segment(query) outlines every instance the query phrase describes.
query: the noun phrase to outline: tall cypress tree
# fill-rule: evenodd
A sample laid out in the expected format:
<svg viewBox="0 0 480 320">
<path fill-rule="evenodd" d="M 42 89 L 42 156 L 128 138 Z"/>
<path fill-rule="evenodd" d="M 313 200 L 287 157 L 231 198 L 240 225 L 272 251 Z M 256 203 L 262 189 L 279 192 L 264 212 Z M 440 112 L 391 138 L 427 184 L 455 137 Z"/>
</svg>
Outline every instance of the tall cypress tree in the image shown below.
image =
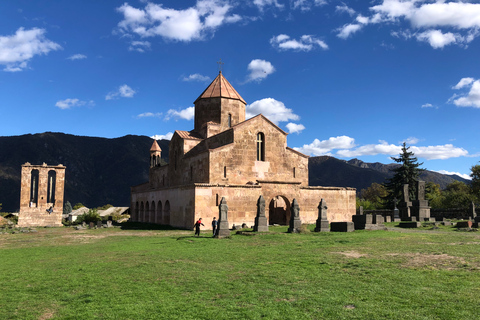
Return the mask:
<svg viewBox="0 0 480 320">
<path fill-rule="evenodd" d="M 394 197 L 398 200 L 402 199 L 402 192 L 404 183 L 409 185 L 409 195 L 411 200 L 416 200 L 416 182 L 419 176 L 424 169 L 418 168 L 424 163 L 418 163 L 418 159 L 414 157 L 414 153 L 409 151 L 410 147 L 407 147 L 405 142 L 404 142 L 398 158 L 392 157 L 390 158 L 397 163 L 402 164 L 398 167 L 392 169 L 395 175 L 384 184 L 388 192 L 386 199 L 389 206 L 393 207 Z"/>
</svg>

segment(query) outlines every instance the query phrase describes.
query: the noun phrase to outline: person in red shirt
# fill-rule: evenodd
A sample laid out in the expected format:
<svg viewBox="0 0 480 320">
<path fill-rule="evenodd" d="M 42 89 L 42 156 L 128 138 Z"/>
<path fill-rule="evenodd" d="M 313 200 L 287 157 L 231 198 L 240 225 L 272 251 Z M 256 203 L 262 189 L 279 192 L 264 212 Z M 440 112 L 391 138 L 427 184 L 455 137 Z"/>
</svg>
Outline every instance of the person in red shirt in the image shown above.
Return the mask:
<svg viewBox="0 0 480 320">
<path fill-rule="evenodd" d="M 198 218 L 200 219 L 195 223 L 194 228 L 195 226 L 195 236 L 200 236 L 200 225 L 204 226 L 204 224 L 202 222 L 202 218 Z"/>
</svg>

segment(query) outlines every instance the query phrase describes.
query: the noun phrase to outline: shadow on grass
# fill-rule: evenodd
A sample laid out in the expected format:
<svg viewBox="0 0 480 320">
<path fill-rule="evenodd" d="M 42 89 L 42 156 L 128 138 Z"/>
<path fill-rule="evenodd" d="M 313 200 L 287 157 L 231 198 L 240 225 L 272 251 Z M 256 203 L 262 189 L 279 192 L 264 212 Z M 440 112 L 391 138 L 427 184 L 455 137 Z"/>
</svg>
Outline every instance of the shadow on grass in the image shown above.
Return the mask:
<svg viewBox="0 0 480 320">
<path fill-rule="evenodd" d="M 189 236 L 186 236 L 178 237 L 177 240 L 188 240 L 192 241 L 189 239 L 216 239 L 210 234 L 205 234 L 207 235 L 202 235 L 198 236 L 198 237 L 193 235 Z"/>
<path fill-rule="evenodd" d="M 114 226 L 118 226 L 123 230 L 187 230 L 185 229 L 181 229 L 166 225 L 155 224 L 151 223 L 131 222 L 125 222 L 120 224 L 114 223 Z"/>
</svg>

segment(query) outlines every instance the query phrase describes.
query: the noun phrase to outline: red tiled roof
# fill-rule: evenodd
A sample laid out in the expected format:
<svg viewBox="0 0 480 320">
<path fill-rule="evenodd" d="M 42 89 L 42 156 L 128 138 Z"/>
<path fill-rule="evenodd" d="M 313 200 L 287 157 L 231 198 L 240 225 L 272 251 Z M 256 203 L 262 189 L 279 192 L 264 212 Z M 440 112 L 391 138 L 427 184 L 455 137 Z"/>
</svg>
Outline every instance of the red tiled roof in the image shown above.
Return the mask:
<svg viewBox="0 0 480 320">
<path fill-rule="evenodd" d="M 234 99 L 239 100 L 246 104 L 245 100 L 243 99 L 233 87 L 220 72 L 219 74 L 206 89 L 195 101 L 194 103 L 201 99 L 204 99 L 220 97 Z"/>
<path fill-rule="evenodd" d="M 185 131 L 177 130 L 175 131 L 179 136 L 179 137 L 183 139 L 187 139 L 202 140 L 202 137 L 201 137 L 197 134 L 191 131 Z"/>
<path fill-rule="evenodd" d="M 155 139 L 150 150 L 151 151 L 162 151 L 158 144 L 156 140 Z"/>
</svg>

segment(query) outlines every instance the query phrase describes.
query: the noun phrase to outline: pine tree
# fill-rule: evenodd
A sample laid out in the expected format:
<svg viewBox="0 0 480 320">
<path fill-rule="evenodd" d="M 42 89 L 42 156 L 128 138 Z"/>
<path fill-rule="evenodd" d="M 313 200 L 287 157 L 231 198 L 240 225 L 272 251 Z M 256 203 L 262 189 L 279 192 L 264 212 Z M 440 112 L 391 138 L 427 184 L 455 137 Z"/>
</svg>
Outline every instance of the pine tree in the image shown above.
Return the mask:
<svg viewBox="0 0 480 320">
<path fill-rule="evenodd" d="M 416 182 L 419 176 L 424 169 L 418 168 L 424 163 L 418 163 L 418 159 L 414 157 L 414 153 L 409 151 L 410 147 L 407 147 L 404 141 L 402 148 L 402 150 L 398 158 L 392 157 L 390 158 L 397 163 L 402 164 L 398 167 L 392 169 L 394 176 L 388 180 L 385 184 L 386 189 L 388 190 L 388 194 L 385 198 L 389 207 L 393 207 L 394 197 L 398 200 L 402 199 L 402 192 L 404 183 L 409 185 L 409 196 L 411 200 L 416 200 Z"/>
<path fill-rule="evenodd" d="M 68 214 L 72 212 L 72 207 L 70 202 L 68 200 L 64 205 L 63 213 L 66 214 Z"/>
</svg>

